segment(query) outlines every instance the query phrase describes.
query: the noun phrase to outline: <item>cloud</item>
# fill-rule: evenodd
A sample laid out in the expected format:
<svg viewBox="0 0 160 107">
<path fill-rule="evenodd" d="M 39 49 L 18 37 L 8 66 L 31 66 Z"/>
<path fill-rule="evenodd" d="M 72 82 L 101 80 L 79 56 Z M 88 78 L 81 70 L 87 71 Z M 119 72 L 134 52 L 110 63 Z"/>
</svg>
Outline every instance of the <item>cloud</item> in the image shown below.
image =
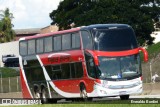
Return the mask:
<svg viewBox="0 0 160 107">
<path fill-rule="evenodd" d="M 12 21 L 14 25 L 14 28 L 22 29 L 25 28 L 40 28 L 45 27 L 51 24 L 51 20 L 49 16 L 49 12 L 50 14 L 53 10 L 57 9 L 58 5 L 60 1 L 61 0 L 0 0 L 0 10 L 4 10 L 7 6 L 9 8 L 12 13 L 13 13 L 14 17 L 13 21 Z"/>
</svg>

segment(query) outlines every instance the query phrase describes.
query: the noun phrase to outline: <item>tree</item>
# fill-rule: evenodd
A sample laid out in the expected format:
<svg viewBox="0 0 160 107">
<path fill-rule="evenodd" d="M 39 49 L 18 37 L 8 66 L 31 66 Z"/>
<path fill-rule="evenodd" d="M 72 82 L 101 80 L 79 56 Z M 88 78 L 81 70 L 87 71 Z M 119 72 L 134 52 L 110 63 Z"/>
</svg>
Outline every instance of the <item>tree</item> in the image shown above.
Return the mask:
<svg viewBox="0 0 160 107">
<path fill-rule="evenodd" d="M 6 10 L 1 10 L 0 13 L 0 20 L 1 18 L 0 23 L 0 42 L 3 42 L 1 43 L 5 42 L 9 42 L 13 40 L 14 40 L 15 36 L 15 34 L 14 30 L 12 30 L 13 25 L 12 25 L 11 21 L 13 18 L 13 14 L 11 13 L 10 12 L 8 8 L 4 9 Z"/>
<path fill-rule="evenodd" d="M 60 3 L 57 10 L 53 10 L 50 14 L 50 18 L 52 19 L 52 23 L 50 24 L 56 24 L 59 26 L 60 30 L 62 29 L 66 29 L 70 28 L 70 24 L 74 22 L 75 26 L 79 26 L 86 25 L 101 23 L 101 24 L 106 23 L 123 23 L 131 25 L 135 31 L 136 34 L 139 42 L 142 46 L 143 43 L 152 44 L 154 39 L 149 35 L 154 31 L 154 27 L 153 25 L 160 13 L 159 14 L 160 9 L 159 4 L 160 6 L 160 1 L 158 0 L 65 0 L 61 2 Z"/>
</svg>

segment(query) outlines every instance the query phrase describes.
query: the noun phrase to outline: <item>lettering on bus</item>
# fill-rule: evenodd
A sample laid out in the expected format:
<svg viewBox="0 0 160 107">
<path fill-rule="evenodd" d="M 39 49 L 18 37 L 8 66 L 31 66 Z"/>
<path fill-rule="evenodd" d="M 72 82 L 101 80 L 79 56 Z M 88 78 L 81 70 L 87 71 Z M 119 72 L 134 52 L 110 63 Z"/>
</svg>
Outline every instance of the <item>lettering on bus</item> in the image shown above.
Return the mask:
<svg viewBox="0 0 160 107">
<path fill-rule="evenodd" d="M 71 62 L 71 56 L 69 55 L 65 56 L 64 56 L 50 57 L 48 58 L 48 62 L 53 63 L 58 63 Z"/>
</svg>

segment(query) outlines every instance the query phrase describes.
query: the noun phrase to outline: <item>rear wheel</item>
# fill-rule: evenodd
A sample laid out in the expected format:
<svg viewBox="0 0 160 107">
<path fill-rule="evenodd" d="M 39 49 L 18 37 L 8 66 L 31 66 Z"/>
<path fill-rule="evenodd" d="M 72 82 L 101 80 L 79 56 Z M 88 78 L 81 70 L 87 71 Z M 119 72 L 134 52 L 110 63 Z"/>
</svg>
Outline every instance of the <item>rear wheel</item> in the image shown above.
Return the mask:
<svg viewBox="0 0 160 107">
<path fill-rule="evenodd" d="M 39 91 L 38 86 L 34 86 L 34 92 L 33 97 L 37 99 L 41 98 L 40 97 L 40 95 Z"/>
<path fill-rule="evenodd" d="M 40 97 L 41 99 L 42 104 L 46 104 L 48 102 L 46 90 L 43 88 L 41 91 Z"/>
<path fill-rule="evenodd" d="M 122 100 L 128 100 L 129 99 L 129 95 L 121 95 L 120 98 Z"/>
<path fill-rule="evenodd" d="M 36 92 L 34 94 L 34 98 L 39 99 L 40 97 L 40 93 Z"/>
</svg>

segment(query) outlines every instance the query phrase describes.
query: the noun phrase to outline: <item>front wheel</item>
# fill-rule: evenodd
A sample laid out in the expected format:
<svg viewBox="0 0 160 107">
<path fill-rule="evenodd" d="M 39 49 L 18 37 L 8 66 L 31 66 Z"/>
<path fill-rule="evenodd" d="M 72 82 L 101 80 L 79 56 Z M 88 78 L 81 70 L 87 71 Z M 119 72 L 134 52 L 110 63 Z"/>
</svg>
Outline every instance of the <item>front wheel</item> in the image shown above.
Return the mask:
<svg viewBox="0 0 160 107">
<path fill-rule="evenodd" d="M 129 95 L 121 95 L 120 98 L 122 100 L 128 100 L 129 99 Z"/>
<path fill-rule="evenodd" d="M 84 84 L 81 84 L 80 87 L 80 97 L 85 101 L 87 101 L 88 97 L 86 89 Z"/>
</svg>

